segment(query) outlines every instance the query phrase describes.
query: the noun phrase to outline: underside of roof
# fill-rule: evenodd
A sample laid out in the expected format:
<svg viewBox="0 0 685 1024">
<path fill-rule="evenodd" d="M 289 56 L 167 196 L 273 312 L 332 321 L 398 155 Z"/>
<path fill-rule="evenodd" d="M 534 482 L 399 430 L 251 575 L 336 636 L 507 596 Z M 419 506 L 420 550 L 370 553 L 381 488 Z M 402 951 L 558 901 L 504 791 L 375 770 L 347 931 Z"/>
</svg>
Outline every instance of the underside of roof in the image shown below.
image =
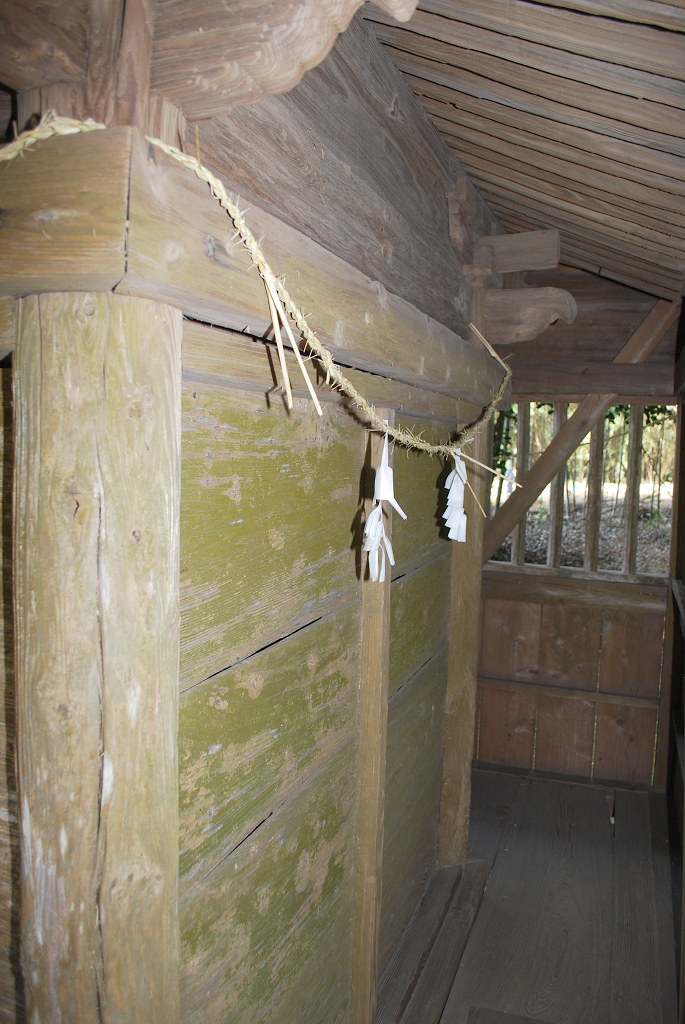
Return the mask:
<svg viewBox="0 0 685 1024">
<path fill-rule="evenodd" d="M 682 294 L 685 272 L 685 0 L 667 4 L 641 0 L 553 0 L 544 4 L 517 0 L 423 0 L 409 22 L 400 25 L 376 6 L 367 4 L 363 12 L 437 128 L 507 229 L 513 232 L 551 226 L 560 229 L 562 262 L 671 300 Z"/>
</svg>

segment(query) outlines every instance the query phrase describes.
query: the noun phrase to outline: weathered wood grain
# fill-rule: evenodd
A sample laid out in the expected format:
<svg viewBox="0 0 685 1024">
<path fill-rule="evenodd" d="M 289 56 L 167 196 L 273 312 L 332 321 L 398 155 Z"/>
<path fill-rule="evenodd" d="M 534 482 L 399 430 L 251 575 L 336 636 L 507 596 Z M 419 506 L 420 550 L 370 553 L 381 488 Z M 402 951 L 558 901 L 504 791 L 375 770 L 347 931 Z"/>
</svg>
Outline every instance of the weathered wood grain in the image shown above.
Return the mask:
<svg viewBox="0 0 685 1024">
<path fill-rule="evenodd" d="M 598 704 L 594 764 L 594 774 L 596 778 L 640 783 L 646 785 L 651 783 L 656 737 L 657 709 L 630 706 L 617 703 L 613 705 L 605 703 Z"/>
<path fill-rule="evenodd" d="M 483 599 L 483 612 L 481 652 L 479 663 L 479 673 L 487 677 L 528 681 L 535 681 L 539 673 L 539 662 L 541 619 L 541 605 L 536 603 L 514 602 L 487 597 Z"/>
<path fill-rule="evenodd" d="M 16 309 L 14 296 L 0 298 L 0 352 L 5 354 L 14 349 L 16 341 Z"/>
<path fill-rule="evenodd" d="M 540 692 L 537 696 L 535 757 L 535 769 L 590 778 L 592 770 L 592 762 L 595 714 L 595 704 L 587 700 L 583 701 L 552 695 L 548 692 Z"/>
<path fill-rule="evenodd" d="M 53 138 L 21 158 L 4 165 L 0 181 L 0 204 L 3 214 L 0 230 L 0 293 L 19 295 L 34 291 L 108 291 L 119 282 L 125 272 L 125 223 L 127 214 L 128 168 L 130 157 L 130 134 L 126 128 Z"/>
<path fill-rule="evenodd" d="M 0 74 L 3 84 L 18 91 L 56 80 L 77 80 L 83 77 L 86 65 L 87 27 L 82 4 L 77 0 L 70 0 L 66 4 L 60 0 L 50 0 L 46 3 L 27 3 L 22 0 L 9 0 L 3 5 L 0 26 Z"/>
<path fill-rule="evenodd" d="M 529 694 L 534 696 L 547 695 L 553 698 L 568 698 L 576 701 L 608 704 L 615 705 L 619 700 L 622 706 L 653 709 L 657 709 L 659 704 L 658 698 L 650 697 L 645 697 L 585 690 L 569 687 L 555 686 L 544 683 L 531 683 L 508 679 L 502 680 L 479 676 L 478 685 L 493 689 Z"/>
<path fill-rule="evenodd" d="M 363 460 L 363 431 L 344 411 L 325 404 L 321 420 L 309 401 L 298 400 L 289 416 L 280 396 L 265 397 L 186 383 L 183 387 L 181 618 L 181 684 L 183 689 L 232 664 L 335 607 L 358 597 L 356 534 Z"/>
<path fill-rule="evenodd" d="M 446 551 L 441 557 L 405 576 L 393 580 L 390 592 L 390 635 L 388 692 L 390 698 L 439 649 L 446 646 L 449 611 L 451 552 Z"/>
<path fill-rule="evenodd" d="M 305 312 L 314 312 L 310 325 L 340 362 L 484 405 L 501 379 L 501 369 L 483 352 L 406 301 L 386 291 L 385 287 L 282 221 L 254 205 L 247 218 L 254 235 L 263 238 L 262 247 L 269 264 L 278 275 L 284 274 L 293 299 Z M 171 301 L 196 318 L 255 334 L 265 334 L 270 322 L 264 286 L 240 241 L 231 242 L 231 221 L 196 177 L 159 151 L 148 160 L 148 146 L 137 136 L 132 151 L 127 272 L 117 291 Z"/>
<path fill-rule="evenodd" d="M 281 386 L 277 360 L 273 344 L 250 335 L 185 319 L 184 324 L 183 347 L 183 368 L 187 380 L 189 373 L 199 384 L 207 377 L 221 379 L 204 382 L 219 386 L 252 390 L 261 394 L 272 391 L 275 384 Z M 438 393 L 346 367 L 345 375 L 371 403 L 390 407 L 403 412 L 406 418 L 436 419 L 455 426 L 458 421 L 470 421 L 478 416 L 480 409 Z M 285 349 L 285 357 L 291 382 L 292 393 L 297 397 L 308 398 L 308 392 L 303 381 L 294 355 L 290 349 Z M 325 386 L 321 371 L 317 371 L 314 386 L 320 402 L 325 401 L 348 403 L 347 398 Z M 0 299 L 0 338 L 3 342 L 3 303 Z M 442 425 L 442 432 L 446 436 L 447 428 Z"/>
<path fill-rule="evenodd" d="M 549 510 L 549 530 L 547 552 L 547 567 L 558 568 L 560 564 L 563 525 L 565 468 L 564 466 L 551 482 L 550 487 Z M 567 407 L 566 403 L 556 402 L 554 406 L 554 435 L 558 433 L 567 417 Z"/>
<path fill-rule="evenodd" d="M 385 838 L 383 854 L 383 890 L 379 943 L 379 961 L 381 973 L 386 969 L 401 934 L 416 909 L 436 867 L 443 744 L 443 721 L 447 671 L 447 653 L 443 651 L 438 654 L 392 697 L 388 704 L 388 731 L 385 782 Z"/>
<path fill-rule="evenodd" d="M 400 1024 L 403 1014 L 415 988 L 462 876 L 462 867 L 437 869 L 417 911 L 405 929 L 392 959 L 381 980 L 378 993 L 377 1024 Z"/>
<path fill-rule="evenodd" d="M 478 240 L 475 251 L 474 262 L 478 262 L 482 257 L 481 252 L 491 249 L 493 258 L 493 269 L 502 273 L 509 273 L 539 269 L 555 269 L 559 261 L 559 249 L 560 243 L 559 232 L 555 229 L 534 232 L 523 232 L 515 234 L 492 236 Z"/>
<path fill-rule="evenodd" d="M 251 835 L 180 899 L 179 911 L 181 922 L 181 1019 L 184 1024 L 243 1024 L 248 1006 L 251 1021 L 310 1021 L 319 1024 L 349 1020 L 352 953 L 350 919 L 352 896 L 356 775 L 356 743 L 350 743 Z"/>
<path fill-rule="evenodd" d="M 178 804 L 177 732 L 179 495 L 180 489 L 180 313 L 149 302 L 102 295 L 74 293 L 25 298 L 20 304 L 15 369 L 16 422 L 14 591 L 17 646 L 18 767 L 22 830 L 22 948 L 28 1017 L 79 1020 L 172 1022 L 178 1019 L 178 934 L 177 930 Z"/>
<path fill-rule="evenodd" d="M 659 941 L 656 908 L 648 794 L 616 789 L 615 794 L 614 817 L 614 849 L 615 861 L 613 891 L 613 945 L 611 962 L 609 1024 L 663 1024 Z"/>
<path fill-rule="evenodd" d="M 0 421 L 0 567 L 2 579 L 2 595 L 0 621 L 0 1020 L 18 1024 L 23 1020 L 23 982 L 19 960 L 19 934 L 20 848 L 16 769 L 16 698 L 14 664 L 14 631 L 12 597 L 12 488 L 13 466 L 12 379 L 12 370 L 0 370 L 2 413 Z"/>
<path fill-rule="evenodd" d="M 636 397 L 649 395 L 655 398 L 674 399 L 674 367 L 650 362 L 641 365 L 567 361 L 542 362 L 538 363 L 514 358 L 512 362 L 513 376 L 512 385 L 514 393 L 522 400 L 531 395 L 544 395 L 546 399 L 572 395 L 575 401 L 588 394 L 599 391 L 610 391 L 631 401 Z"/>
<path fill-rule="evenodd" d="M 359 604 L 312 624 L 183 694 L 180 701 L 179 742 L 180 782 L 180 888 L 182 894 L 212 868 L 274 812 L 301 790 L 302 784 L 356 737 L 360 664 L 359 653 Z"/>
<path fill-rule="evenodd" d="M 513 688 L 507 689 L 493 688 L 484 683 L 480 687 L 480 710 L 478 728 L 478 761 L 490 764 L 505 764 L 527 768 L 533 768 L 535 722 L 537 694 L 518 691 Z"/>
<path fill-rule="evenodd" d="M 580 689 L 593 690 L 597 688 L 602 616 L 600 609 L 552 604 L 543 606 L 540 635 L 540 681 Z"/>
<path fill-rule="evenodd" d="M 133 126 L 142 130 L 147 130 L 150 82 L 152 38 L 155 18 L 154 0 L 124 0 L 120 42 L 116 63 L 115 119 L 117 124 Z"/>
<path fill-rule="evenodd" d="M 354 891 L 352 907 L 352 933 L 353 955 L 350 1021 L 354 1024 L 364 1024 L 375 1019 L 380 965 L 379 940 L 381 925 L 386 792 L 386 754 L 388 719 L 388 680 L 390 625 L 390 574 L 387 563 L 384 582 L 371 580 L 366 563 L 362 562 L 363 580 L 361 598 L 361 653 L 357 759 L 357 801 L 356 805 Z M 375 473 L 381 463 L 384 443 L 382 435 L 369 431 L 367 435 L 366 454 L 361 494 L 364 518 L 370 513 L 375 483 Z M 384 503 L 383 513 L 386 535 L 392 539 L 392 507 Z M 395 424 L 392 410 L 382 408 L 378 413 L 390 425 Z"/>
<path fill-rule="evenodd" d="M 408 1007 L 403 1020 L 405 1024 L 439 1024 L 456 972 L 473 924 L 479 909 L 487 877 L 487 865 L 482 859 L 468 862 L 464 870 L 462 879 Z"/>
<path fill-rule="evenodd" d="M 296 85 L 305 70 L 318 64 L 330 49 L 339 33 L 344 31 L 362 0 L 318 3 L 308 0 L 252 3 L 227 9 L 216 0 L 201 4 L 163 1 L 155 4 L 157 16 L 152 71 L 154 87 L 183 108 L 188 117 L 207 119 L 241 106 L 257 104 L 270 94 L 286 92 Z M 385 10 L 398 20 L 409 20 L 417 0 L 377 0 Z"/>
<path fill-rule="evenodd" d="M 655 613 L 613 610 L 605 610 L 602 617 L 602 630 L 598 680 L 598 688 L 603 691 L 654 697 L 659 696 L 665 617 L 663 613 Z"/>
<path fill-rule="evenodd" d="M 612 608 L 664 614 L 666 609 L 667 583 L 665 577 L 624 577 L 616 573 L 602 572 L 587 574 L 583 570 L 564 567 L 551 570 L 547 567 L 527 565 L 525 569 L 491 561 L 483 571 L 483 596 L 489 598 L 550 604 L 556 603 L 597 608 Z"/>
<path fill-rule="evenodd" d="M 600 1022 L 608 1020 L 611 941 L 613 861 L 611 827 L 605 793 L 589 787 L 521 780 L 492 873 L 442 1018 L 443 1024 L 465 1024 L 472 1005 L 522 1015 L 538 1020 L 559 1022 L 575 1019 Z M 591 962 L 593 970 L 582 967 Z"/>
<path fill-rule="evenodd" d="M 604 473 L 604 417 L 593 426 L 590 436 L 590 441 L 588 471 L 588 492 L 587 494 L 583 568 L 589 571 L 596 571 L 598 567 L 599 540 L 602 505 L 602 492 Z"/>
<path fill-rule="evenodd" d="M 423 115 L 419 103 L 366 22 L 357 15 L 326 59 L 290 92 L 199 124 L 202 151 L 233 192 L 282 218 L 393 292 L 404 296 L 425 313 L 465 335 L 468 323 L 469 290 L 465 286 L 462 263 L 470 263 L 475 239 L 501 230 L 449 149 Z M 464 233 L 458 253 L 450 242 L 447 193 L 459 195 Z"/>
<path fill-rule="evenodd" d="M 575 318 L 577 310 L 575 301 L 569 293 L 555 289 L 543 289 L 526 288 L 518 289 L 488 290 L 485 295 L 485 334 L 493 344 L 516 343 L 534 338 L 553 322 L 559 319 L 571 324 Z"/>
<path fill-rule="evenodd" d="M 395 495 L 407 517 L 406 521 L 395 516 L 393 527 L 393 548 L 398 566 L 422 554 L 428 554 L 438 550 L 450 551 L 450 546 L 442 517 L 446 504 L 447 493 L 443 485 L 450 471 L 441 458 L 432 458 L 425 453 L 397 447 L 394 458 L 394 475 Z M 444 423 L 432 423 L 422 426 L 423 436 L 436 444 L 446 437 Z M 397 424 L 403 427 L 412 427 L 411 420 L 405 415 L 398 415 Z"/>
</svg>

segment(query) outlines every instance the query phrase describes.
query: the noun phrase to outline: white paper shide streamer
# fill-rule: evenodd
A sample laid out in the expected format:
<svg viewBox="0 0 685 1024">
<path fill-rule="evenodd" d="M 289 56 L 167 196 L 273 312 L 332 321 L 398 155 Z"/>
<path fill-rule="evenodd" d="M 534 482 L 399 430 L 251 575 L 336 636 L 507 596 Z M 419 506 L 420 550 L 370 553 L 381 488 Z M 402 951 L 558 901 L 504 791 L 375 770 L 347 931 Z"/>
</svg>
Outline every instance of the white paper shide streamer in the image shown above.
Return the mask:
<svg viewBox="0 0 685 1024">
<path fill-rule="evenodd" d="M 455 456 L 455 468 L 448 476 L 444 486 L 448 489 L 447 507 L 443 517 L 446 523 L 449 538 L 461 542 L 466 542 L 466 527 L 467 519 L 464 509 L 464 489 L 467 481 L 465 463 L 458 452 Z"/>
<path fill-rule="evenodd" d="M 407 517 L 395 499 L 394 494 L 393 471 L 388 462 L 388 436 L 386 432 L 380 466 L 376 469 L 373 507 L 366 521 L 364 529 L 365 540 L 364 549 L 369 555 L 369 573 L 372 580 L 381 583 L 385 582 L 386 566 L 386 552 L 390 565 L 394 565 L 394 557 L 391 543 L 385 532 L 383 518 L 382 501 L 388 501 L 404 520 Z"/>
</svg>

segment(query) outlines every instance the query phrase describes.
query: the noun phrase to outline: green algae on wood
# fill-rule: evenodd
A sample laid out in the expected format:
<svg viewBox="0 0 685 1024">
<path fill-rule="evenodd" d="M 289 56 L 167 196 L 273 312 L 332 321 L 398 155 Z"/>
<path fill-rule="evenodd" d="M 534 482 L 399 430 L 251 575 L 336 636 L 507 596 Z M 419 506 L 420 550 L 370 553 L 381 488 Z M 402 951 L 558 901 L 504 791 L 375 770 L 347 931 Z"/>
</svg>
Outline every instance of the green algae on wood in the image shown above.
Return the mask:
<svg viewBox="0 0 685 1024">
<path fill-rule="evenodd" d="M 380 971 L 385 969 L 401 933 L 414 911 L 436 867 L 443 736 L 444 703 L 447 673 L 447 654 L 443 649 L 393 696 L 388 703 L 388 723 L 385 800 L 385 840 L 384 844 L 381 923 L 379 945 Z"/>
<path fill-rule="evenodd" d="M 363 431 L 346 411 L 327 405 L 320 419 L 309 401 L 298 400 L 288 416 L 279 393 L 268 397 L 186 383 L 183 393 L 181 532 L 181 675 L 182 689 L 210 676 L 337 606 L 347 603 L 358 585 L 354 538 L 363 456 Z"/>
<path fill-rule="evenodd" d="M 446 646 L 450 591 L 450 551 L 448 548 L 440 557 L 393 581 L 391 588 L 390 654 L 389 665 L 389 697 L 442 647 Z M 394 516 L 393 529 L 398 518 Z"/>
<path fill-rule="evenodd" d="M 208 875 L 191 887 L 180 900 L 182 957 L 181 978 L 182 1021 L 186 1024 L 245 1024 L 245 1007 L 250 1007 L 250 1024 L 274 1020 L 284 1024 L 305 1020 L 310 1024 L 343 1024 L 348 1019 L 351 978 L 351 921 L 354 814 L 356 781 L 356 744 L 353 740 Z"/>
<path fill-rule="evenodd" d="M 183 694 L 180 703 L 179 744 L 180 766 L 180 870 L 183 893 L 300 788 L 306 779 L 355 738 L 359 679 L 359 604 L 317 622 Z"/>
<path fill-rule="evenodd" d="M 446 504 L 446 493 L 444 483 L 451 467 L 446 467 L 443 459 L 415 450 L 408 450 L 397 446 L 394 452 L 394 494 L 407 517 L 405 522 L 398 516 L 393 517 L 393 547 L 397 565 L 442 545 L 448 550 L 449 545 L 442 517 Z M 445 440 L 445 424 L 432 421 L 419 426 L 419 430 L 425 439 L 432 442 L 440 442 Z M 404 417 L 397 417 L 396 425 L 406 428 L 414 426 L 413 421 Z"/>
</svg>

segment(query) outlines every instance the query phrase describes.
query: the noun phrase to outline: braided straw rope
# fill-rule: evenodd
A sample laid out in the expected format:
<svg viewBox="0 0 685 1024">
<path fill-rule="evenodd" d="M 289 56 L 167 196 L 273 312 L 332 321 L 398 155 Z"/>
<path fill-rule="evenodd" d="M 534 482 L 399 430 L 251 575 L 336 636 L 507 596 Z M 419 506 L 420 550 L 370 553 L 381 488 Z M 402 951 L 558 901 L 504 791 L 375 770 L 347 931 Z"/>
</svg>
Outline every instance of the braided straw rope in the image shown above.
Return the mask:
<svg viewBox="0 0 685 1024">
<path fill-rule="evenodd" d="M 505 372 L 503 379 L 496 392 L 477 418 L 457 432 L 453 440 L 440 444 L 432 444 L 409 430 L 388 425 L 336 365 L 331 354 L 310 328 L 301 310 L 295 305 L 283 283 L 273 273 L 237 205 L 231 201 L 222 182 L 197 159 L 154 137 L 146 136 L 146 140 L 163 151 L 209 185 L 212 194 L 233 220 L 236 230 L 265 282 L 279 353 L 282 357 L 282 342 L 279 327 L 279 319 L 285 329 L 317 409 L 321 410 L 285 313 L 289 313 L 301 334 L 306 346 L 321 363 L 326 372 L 326 384 L 346 394 L 376 430 L 387 432 L 397 444 L 436 455 L 452 457 L 461 446 L 472 439 L 490 419 L 512 376 L 511 370 L 499 357 L 477 328 L 470 326 L 491 356 L 501 364 Z M 60 117 L 48 110 L 36 128 L 24 132 L 0 151 L 0 161 L 12 160 L 38 141 L 57 135 L 66 135 L 106 128 L 93 120 L 81 121 Z M 462 457 L 499 475 L 496 471 L 461 452 Z M 284 385 L 289 393 L 289 385 L 285 361 L 280 359 L 284 372 Z"/>
</svg>

